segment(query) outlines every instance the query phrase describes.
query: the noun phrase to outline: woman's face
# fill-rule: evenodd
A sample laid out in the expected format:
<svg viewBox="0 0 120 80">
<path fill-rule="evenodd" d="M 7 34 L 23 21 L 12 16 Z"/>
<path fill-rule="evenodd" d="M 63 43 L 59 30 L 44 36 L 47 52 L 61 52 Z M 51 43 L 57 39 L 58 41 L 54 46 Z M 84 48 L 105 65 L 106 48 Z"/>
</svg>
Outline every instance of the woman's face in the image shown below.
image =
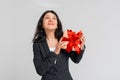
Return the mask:
<svg viewBox="0 0 120 80">
<path fill-rule="evenodd" d="M 57 18 L 53 13 L 49 12 L 46 14 L 45 15 L 43 19 L 43 28 L 46 30 L 55 30 L 57 27 Z"/>
</svg>

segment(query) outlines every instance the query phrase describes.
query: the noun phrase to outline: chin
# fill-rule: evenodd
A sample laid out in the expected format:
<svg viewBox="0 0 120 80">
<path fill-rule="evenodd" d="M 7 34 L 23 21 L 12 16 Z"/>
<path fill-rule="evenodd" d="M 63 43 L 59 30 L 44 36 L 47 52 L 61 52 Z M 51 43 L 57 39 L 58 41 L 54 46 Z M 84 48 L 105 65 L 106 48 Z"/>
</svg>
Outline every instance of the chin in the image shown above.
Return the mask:
<svg viewBox="0 0 120 80">
<path fill-rule="evenodd" d="M 58 27 L 49 26 L 48 29 L 56 29 Z"/>
<path fill-rule="evenodd" d="M 56 28 L 49 28 L 46 30 L 52 31 L 56 30 Z"/>
</svg>

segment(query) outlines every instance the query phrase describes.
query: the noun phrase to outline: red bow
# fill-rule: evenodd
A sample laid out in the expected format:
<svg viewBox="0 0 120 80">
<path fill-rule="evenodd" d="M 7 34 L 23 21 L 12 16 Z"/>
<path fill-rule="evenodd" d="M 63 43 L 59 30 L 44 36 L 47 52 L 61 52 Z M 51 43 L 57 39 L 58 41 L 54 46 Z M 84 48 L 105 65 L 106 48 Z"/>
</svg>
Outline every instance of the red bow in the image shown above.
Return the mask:
<svg viewBox="0 0 120 80">
<path fill-rule="evenodd" d="M 70 52 L 72 50 L 73 46 L 74 48 L 78 55 L 79 53 L 80 55 L 80 51 L 81 51 L 78 45 L 80 45 L 82 42 L 80 39 L 83 33 L 81 32 L 83 31 L 78 31 L 80 32 L 76 33 L 71 30 L 67 30 L 68 35 L 68 39 L 67 37 L 63 37 L 62 41 L 69 41 L 68 45 L 67 43 L 67 47 L 66 51 Z"/>
</svg>

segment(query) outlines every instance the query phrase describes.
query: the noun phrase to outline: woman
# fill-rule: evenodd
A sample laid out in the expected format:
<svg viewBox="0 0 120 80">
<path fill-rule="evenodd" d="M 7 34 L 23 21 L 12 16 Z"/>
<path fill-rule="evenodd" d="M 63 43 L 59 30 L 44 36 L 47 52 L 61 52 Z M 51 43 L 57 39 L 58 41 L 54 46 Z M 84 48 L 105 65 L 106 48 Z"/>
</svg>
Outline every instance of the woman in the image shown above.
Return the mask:
<svg viewBox="0 0 120 80">
<path fill-rule="evenodd" d="M 33 49 L 34 57 L 33 61 L 36 69 L 36 72 L 43 78 L 40 80 L 73 80 L 69 71 L 69 65 L 68 67 L 69 58 L 71 58 L 73 62 L 78 63 L 79 63 L 81 59 L 85 49 L 85 44 L 84 46 L 85 39 L 83 35 L 82 39 L 81 39 L 83 43 L 80 47 L 82 49 L 80 54 L 77 54 L 74 50 L 69 53 L 64 49 L 62 49 L 66 46 L 66 42 L 61 40 L 63 35 L 62 25 L 60 20 L 58 16 L 54 11 L 50 10 L 44 12 L 39 21 L 37 26 L 35 34 L 33 40 Z"/>
</svg>

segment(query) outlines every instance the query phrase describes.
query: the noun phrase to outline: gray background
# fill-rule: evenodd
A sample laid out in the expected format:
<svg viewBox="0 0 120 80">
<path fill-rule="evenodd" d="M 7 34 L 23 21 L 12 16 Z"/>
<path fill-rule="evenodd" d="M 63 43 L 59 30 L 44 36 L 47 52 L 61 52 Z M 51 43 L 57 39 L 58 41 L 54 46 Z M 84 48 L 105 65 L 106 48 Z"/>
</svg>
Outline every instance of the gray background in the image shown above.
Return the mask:
<svg viewBox="0 0 120 80">
<path fill-rule="evenodd" d="M 74 79 L 75 80 L 120 80 L 120 47 L 119 48 L 120 42 L 119 43 L 120 39 L 119 33 L 120 35 L 119 29 L 120 31 L 120 0 L 4 0 L 0 1 L 0 54 L 0 80 L 40 80 L 41 77 L 36 73 L 33 63 L 33 59 L 32 40 L 38 20 L 42 13 L 46 10 L 50 9 L 55 10 L 58 14 L 63 24 L 63 26 L 64 30 L 69 29 L 71 29 L 75 31 L 83 30 L 84 33 L 86 38 L 86 45 L 87 47 L 84 55 L 80 63 L 78 64 L 74 64 L 70 59 L 70 71 Z"/>
</svg>

